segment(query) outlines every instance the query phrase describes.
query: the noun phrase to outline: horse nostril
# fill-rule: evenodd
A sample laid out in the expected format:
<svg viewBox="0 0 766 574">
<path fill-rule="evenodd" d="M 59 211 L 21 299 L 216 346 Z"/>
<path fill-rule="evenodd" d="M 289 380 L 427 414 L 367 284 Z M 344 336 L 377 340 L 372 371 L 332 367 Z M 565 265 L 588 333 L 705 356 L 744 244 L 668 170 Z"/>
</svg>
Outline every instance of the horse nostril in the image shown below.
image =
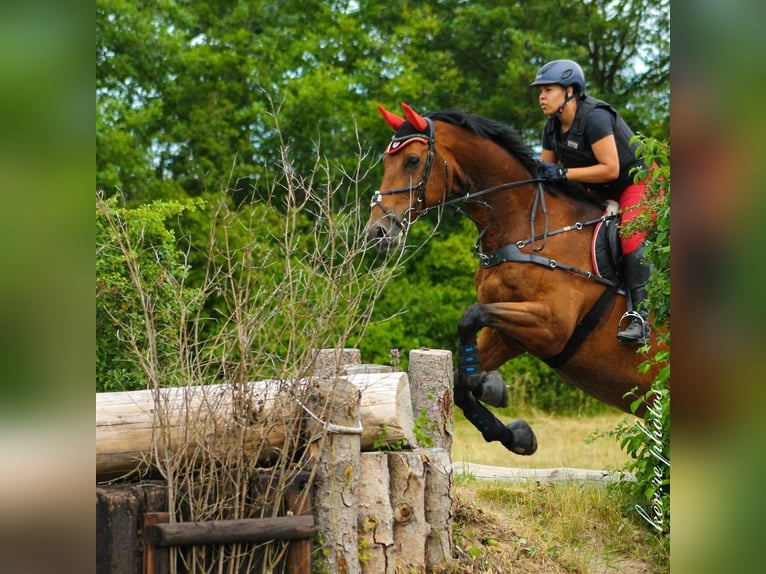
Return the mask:
<svg viewBox="0 0 766 574">
<path fill-rule="evenodd" d="M 377 239 L 384 239 L 387 237 L 387 233 L 385 229 L 381 226 L 378 226 L 376 236 Z"/>
</svg>

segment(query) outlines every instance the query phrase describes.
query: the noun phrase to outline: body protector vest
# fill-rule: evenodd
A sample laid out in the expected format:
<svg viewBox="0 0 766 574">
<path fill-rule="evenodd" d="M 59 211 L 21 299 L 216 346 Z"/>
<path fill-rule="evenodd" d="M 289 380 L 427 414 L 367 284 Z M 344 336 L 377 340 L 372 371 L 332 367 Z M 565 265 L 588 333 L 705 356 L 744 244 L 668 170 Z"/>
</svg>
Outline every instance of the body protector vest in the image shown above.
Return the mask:
<svg viewBox="0 0 766 574">
<path fill-rule="evenodd" d="M 607 103 L 589 96 L 578 98 L 575 118 L 570 129 L 566 134 L 562 134 L 560 120 L 556 118 L 549 118 L 544 129 L 544 142 L 551 146 L 559 161 L 567 168 L 591 166 L 598 163 L 592 150 L 590 141 L 587 141 L 585 131 L 595 108 L 606 109 L 614 119 L 614 133 L 620 164 L 620 173 L 615 181 L 597 184 L 587 184 L 589 188 L 606 198 L 616 199 L 624 189 L 633 183 L 632 168 L 644 166 L 644 162 L 636 158 L 637 143 L 631 145 L 630 140 L 634 134 L 614 108 Z"/>
</svg>

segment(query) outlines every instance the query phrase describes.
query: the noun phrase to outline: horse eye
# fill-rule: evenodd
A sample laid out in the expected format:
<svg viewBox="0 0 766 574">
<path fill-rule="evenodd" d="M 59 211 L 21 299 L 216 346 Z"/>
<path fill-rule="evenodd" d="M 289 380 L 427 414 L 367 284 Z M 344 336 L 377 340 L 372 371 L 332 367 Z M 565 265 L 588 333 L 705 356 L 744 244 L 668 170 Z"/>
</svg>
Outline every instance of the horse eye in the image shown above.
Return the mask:
<svg viewBox="0 0 766 574">
<path fill-rule="evenodd" d="M 414 168 L 418 166 L 420 162 L 420 157 L 416 155 L 410 155 L 406 157 L 404 164 L 406 168 Z"/>
</svg>

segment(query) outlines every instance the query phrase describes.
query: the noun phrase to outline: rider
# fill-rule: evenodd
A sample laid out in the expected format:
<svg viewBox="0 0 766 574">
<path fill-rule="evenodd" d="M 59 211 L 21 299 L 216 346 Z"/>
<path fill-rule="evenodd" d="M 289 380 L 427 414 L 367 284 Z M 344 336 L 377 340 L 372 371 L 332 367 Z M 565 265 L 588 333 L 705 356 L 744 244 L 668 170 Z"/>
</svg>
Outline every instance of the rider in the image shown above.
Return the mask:
<svg viewBox="0 0 766 574">
<path fill-rule="evenodd" d="M 582 183 L 606 199 L 614 199 L 619 202 L 622 223 L 627 223 L 641 211 L 635 206 L 644 196 L 646 189 L 642 182 L 634 183 L 631 169 L 645 166 L 644 162 L 636 157 L 637 144 L 629 143 L 634 134 L 614 108 L 607 103 L 585 95 L 585 78 L 581 67 L 573 60 L 555 60 L 542 65 L 530 86 L 539 86 L 539 102 L 543 112 L 548 118 L 543 131 L 540 178 L 552 182 L 572 181 Z M 628 312 L 621 320 L 617 335 L 620 345 L 643 344 L 648 336 L 648 314 L 642 304 L 647 296 L 646 287 L 652 267 L 643 263 L 645 233 L 637 232 L 628 237 L 620 236 L 623 255 L 623 271 L 630 296 Z"/>
</svg>

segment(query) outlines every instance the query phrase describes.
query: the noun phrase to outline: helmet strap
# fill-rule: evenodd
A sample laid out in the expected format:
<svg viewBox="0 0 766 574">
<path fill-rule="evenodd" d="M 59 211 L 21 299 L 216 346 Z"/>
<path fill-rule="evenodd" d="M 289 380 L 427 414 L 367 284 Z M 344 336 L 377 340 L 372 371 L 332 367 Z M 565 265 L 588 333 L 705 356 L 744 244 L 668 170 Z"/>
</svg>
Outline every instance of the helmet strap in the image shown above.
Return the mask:
<svg viewBox="0 0 766 574">
<path fill-rule="evenodd" d="M 572 95 L 565 95 L 565 100 L 558 109 L 553 115 L 554 118 L 558 118 L 564 110 L 569 101 L 573 100 L 577 97 L 573 89 Z M 564 93 L 567 94 L 566 88 Z"/>
</svg>

